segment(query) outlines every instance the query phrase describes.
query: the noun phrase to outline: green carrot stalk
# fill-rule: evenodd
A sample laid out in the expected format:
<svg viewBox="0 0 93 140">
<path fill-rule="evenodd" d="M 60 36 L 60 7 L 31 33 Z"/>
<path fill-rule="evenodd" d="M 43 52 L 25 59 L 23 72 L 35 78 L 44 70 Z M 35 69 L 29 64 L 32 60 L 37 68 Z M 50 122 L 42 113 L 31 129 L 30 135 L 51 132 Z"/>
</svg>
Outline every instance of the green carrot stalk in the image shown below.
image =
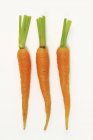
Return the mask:
<svg viewBox="0 0 93 140">
<path fill-rule="evenodd" d="M 37 19 L 37 26 L 38 30 L 39 40 L 40 47 L 46 48 L 44 47 L 46 47 L 46 31 L 45 27 L 46 29 L 45 24 L 45 16 L 43 16 Z"/>
<path fill-rule="evenodd" d="M 25 46 L 27 38 L 29 28 L 31 20 L 31 16 L 24 15 L 23 20 L 22 22 L 22 16 L 19 16 L 19 48 L 21 49 L 25 48 Z"/>
<path fill-rule="evenodd" d="M 60 47 L 67 47 L 67 40 L 69 29 L 70 31 L 71 21 L 69 19 L 68 21 L 65 17 L 63 27 L 61 40 L 60 45 Z"/>
</svg>

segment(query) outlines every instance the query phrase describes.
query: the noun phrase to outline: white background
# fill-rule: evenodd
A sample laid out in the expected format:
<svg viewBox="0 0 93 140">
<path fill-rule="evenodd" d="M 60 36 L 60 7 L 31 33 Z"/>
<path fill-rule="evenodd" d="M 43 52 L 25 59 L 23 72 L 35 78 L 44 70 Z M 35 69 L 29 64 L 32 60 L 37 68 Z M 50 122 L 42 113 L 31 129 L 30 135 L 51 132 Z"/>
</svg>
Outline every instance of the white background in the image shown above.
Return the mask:
<svg viewBox="0 0 93 140">
<path fill-rule="evenodd" d="M 30 0 L 0 0 L 0 140 L 53 140 L 93 140 L 93 7 L 92 0 Z M 18 64 L 17 60 L 18 42 L 18 18 L 19 14 L 23 15 L 25 14 L 32 15 L 32 19 L 27 42 L 27 46 L 29 49 L 31 54 L 32 64 L 31 89 L 30 93 L 29 106 L 29 110 L 27 123 L 27 127 L 25 131 L 21 128 L 23 127 L 22 123 L 21 100 L 20 82 Z M 46 17 L 47 35 L 47 45 L 49 50 L 50 56 L 50 85 L 51 89 L 52 109 L 51 116 L 48 129 L 45 133 L 43 130 L 45 119 L 44 102 L 41 93 L 37 76 L 36 66 L 35 59 L 36 51 L 39 45 L 38 38 L 36 22 L 36 18 L 43 15 L 47 16 Z M 68 43 L 70 48 L 71 61 L 70 72 L 70 86 L 71 104 L 71 108 L 69 124 L 69 130 L 66 132 L 65 128 L 64 108 L 62 95 L 60 87 L 57 67 L 56 58 L 56 49 L 58 48 L 60 40 L 62 29 L 63 21 L 65 17 L 66 17 L 72 20 L 72 23 L 68 39 Z"/>
</svg>

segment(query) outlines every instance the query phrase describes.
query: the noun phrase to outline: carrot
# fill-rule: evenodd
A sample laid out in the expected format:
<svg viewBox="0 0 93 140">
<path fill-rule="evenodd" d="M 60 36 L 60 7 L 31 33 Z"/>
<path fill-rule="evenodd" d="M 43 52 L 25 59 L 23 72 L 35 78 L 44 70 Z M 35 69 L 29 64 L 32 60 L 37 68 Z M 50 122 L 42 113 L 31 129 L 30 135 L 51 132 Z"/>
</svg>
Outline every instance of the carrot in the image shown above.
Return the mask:
<svg viewBox="0 0 93 140">
<path fill-rule="evenodd" d="M 28 102 L 29 98 L 30 86 L 30 82 L 31 66 L 31 61 L 29 52 L 25 45 L 26 43 L 28 32 L 30 24 L 31 18 L 30 16 L 24 16 L 23 21 L 22 23 L 22 16 L 19 16 L 19 49 L 17 53 L 18 62 L 19 66 L 20 75 L 21 83 L 22 101 L 22 106 L 23 122 L 23 126 L 25 130 L 26 126 L 26 123 L 28 111 Z"/>
<path fill-rule="evenodd" d="M 70 67 L 69 62 L 70 57 L 69 59 L 70 55 L 69 48 L 67 46 L 67 38 L 69 30 L 71 25 L 71 21 L 66 19 L 64 19 L 64 22 L 62 36 L 60 46 L 57 50 L 57 60 L 59 75 L 61 88 L 63 96 L 65 111 L 65 121 L 66 129 L 68 129 L 68 124 L 70 109 L 70 95 L 69 91 L 70 93 L 69 88 L 69 71 Z"/>
<path fill-rule="evenodd" d="M 46 117 L 46 121 L 44 129 L 45 131 L 47 128 L 50 116 L 51 108 L 51 101 L 50 94 L 49 79 L 49 56 L 48 51 L 46 47 L 46 38 L 45 34 L 46 36 L 45 31 L 45 18 L 44 16 L 42 17 L 37 19 L 37 24 L 39 37 L 40 47 L 37 49 L 36 58 L 37 72 L 40 85 L 40 86 L 44 100 L 45 104 Z"/>
</svg>

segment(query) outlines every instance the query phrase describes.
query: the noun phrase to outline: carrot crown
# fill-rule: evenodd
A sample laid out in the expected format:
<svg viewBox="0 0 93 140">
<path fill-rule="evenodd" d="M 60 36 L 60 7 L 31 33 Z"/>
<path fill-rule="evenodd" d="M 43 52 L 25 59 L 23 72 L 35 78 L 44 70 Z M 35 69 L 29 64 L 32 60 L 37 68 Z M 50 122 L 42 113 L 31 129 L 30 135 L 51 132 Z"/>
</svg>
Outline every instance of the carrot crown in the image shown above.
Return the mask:
<svg viewBox="0 0 93 140">
<path fill-rule="evenodd" d="M 40 47 L 41 47 L 45 48 L 46 44 L 46 35 L 45 22 L 45 16 L 43 16 L 37 19 L 37 25 L 39 38 Z"/>
<path fill-rule="evenodd" d="M 27 38 L 29 28 L 31 19 L 31 16 L 27 16 L 25 14 L 22 21 L 22 16 L 19 16 L 19 47 L 20 49 L 25 48 L 25 46 Z"/>
<path fill-rule="evenodd" d="M 67 47 L 67 38 L 69 30 L 70 30 L 71 22 L 69 19 L 68 21 L 65 17 L 64 21 L 62 35 L 60 45 L 60 47 Z"/>
</svg>

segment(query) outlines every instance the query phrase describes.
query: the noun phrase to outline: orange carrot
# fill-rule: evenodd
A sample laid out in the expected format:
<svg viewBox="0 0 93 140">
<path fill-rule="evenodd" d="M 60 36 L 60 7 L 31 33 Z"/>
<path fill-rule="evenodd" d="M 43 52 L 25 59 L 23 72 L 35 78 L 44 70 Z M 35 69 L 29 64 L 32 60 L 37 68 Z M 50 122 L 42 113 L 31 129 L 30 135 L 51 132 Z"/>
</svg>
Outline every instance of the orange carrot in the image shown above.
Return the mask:
<svg viewBox="0 0 93 140">
<path fill-rule="evenodd" d="M 23 21 L 23 23 L 21 23 L 22 19 L 21 20 L 21 15 L 19 18 L 19 49 L 17 55 L 19 67 L 20 74 L 21 84 L 22 100 L 22 105 L 23 121 L 24 130 L 26 127 L 26 123 L 28 111 L 28 102 L 29 98 L 30 86 L 30 82 L 31 66 L 31 61 L 29 52 L 25 46 L 26 41 L 29 28 L 30 24 L 31 17 L 27 16 L 24 16 Z"/>
<path fill-rule="evenodd" d="M 71 22 L 70 20 L 64 19 L 64 23 L 62 36 L 60 46 L 57 50 L 57 61 L 59 73 L 60 82 L 61 88 L 63 95 L 64 102 L 65 112 L 65 121 L 66 129 L 68 129 L 68 123 L 70 108 L 70 100 L 69 85 L 69 68 L 70 70 L 69 61 L 70 58 L 69 54 L 70 56 L 69 48 L 67 46 L 67 36 L 70 28 Z"/>
<path fill-rule="evenodd" d="M 46 47 L 46 43 L 45 32 L 45 17 L 40 17 L 42 18 L 37 19 L 37 23 L 39 36 L 40 46 L 37 51 L 36 56 L 37 73 L 38 75 L 40 86 L 42 93 L 45 103 L 46 119 L 46 121 L 44 129 L 45 131 L 47 128 L 50 116 L 51 108 L 51 101 L 50 94 L 49 79 L 49 58 L 48 51 Z"/>
</svg>

